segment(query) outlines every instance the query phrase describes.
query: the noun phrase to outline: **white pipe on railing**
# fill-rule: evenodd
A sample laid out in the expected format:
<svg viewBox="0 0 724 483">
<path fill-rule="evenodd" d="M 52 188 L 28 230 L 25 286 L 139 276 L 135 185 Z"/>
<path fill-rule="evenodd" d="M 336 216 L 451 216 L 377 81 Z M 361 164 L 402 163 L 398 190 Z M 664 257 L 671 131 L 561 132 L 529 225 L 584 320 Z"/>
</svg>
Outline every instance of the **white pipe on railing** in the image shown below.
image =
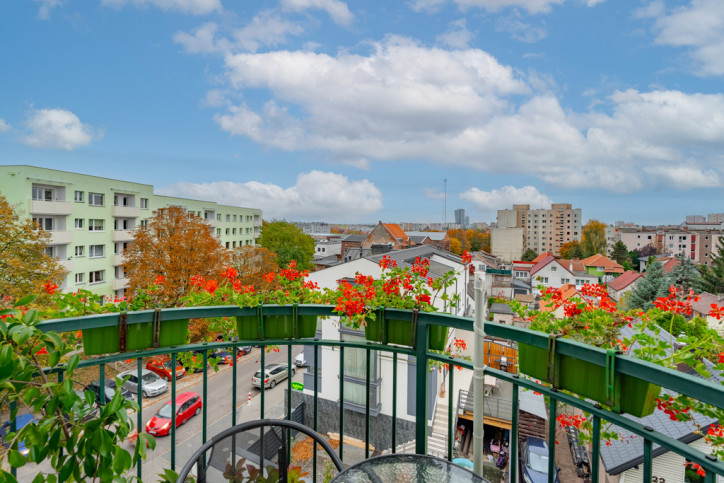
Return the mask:
<svg viewBox="0 0 724 483">
<path fill-rule="evenodd" d="M 475 306 L 473 360 L 474 371 L 473 376 L 473 392 L 474 406 L 473 429 L 473 456 L 474 472 L 483 475 L 484 421 L 484 374 L 485 370 L 484 351 L 484 322 L 487 316 L 487 295 L 485 291 L 485 273 L 476 272 L 474 282 Z"/>
</svg>

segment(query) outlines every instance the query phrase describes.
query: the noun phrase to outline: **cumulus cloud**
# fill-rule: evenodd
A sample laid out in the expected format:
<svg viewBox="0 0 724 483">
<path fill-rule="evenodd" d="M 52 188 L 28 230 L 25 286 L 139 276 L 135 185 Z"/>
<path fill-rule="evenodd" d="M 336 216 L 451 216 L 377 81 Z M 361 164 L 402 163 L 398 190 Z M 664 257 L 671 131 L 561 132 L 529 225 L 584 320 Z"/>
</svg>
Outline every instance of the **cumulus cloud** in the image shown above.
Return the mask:
<svg viewBox="0 0 724 483">
<path fill-rule="evenodd" d="M 437 36 L 437 42 L 452 48 L 459 49 L 467 48 L 470 42 L 473 38 L 473 34 L 467 28 L 466 21 L 464 18 L 451 23 L 451 28 L 445 33 Z"/>
<path fill-rule="evenodd" d="M 655 2 L 649 6 L 650 10 L 640 12 L 644 14 L 648 13 L 650 17 L 656 17 L 654 28 L 657 33 L 656 42 L 663 45 L 670 45 L 688 48 L 692 59 L 697 65 L 699 75 L 724 75 L 724 3 L 719 0 L 692 0 L 689 5 L 676 8 L 669 13 L 664 13 L 663 8 Z"/>
<path fill-rule="evenodd" d="M 286 188 L 275 184 L 252 181 L 242 183 L 228 182 L 194 183 L 182 182 L 159 189 L 160 194 L 212 200 L 222 204 L 262 208 L 265 220 L 275 218 L 345 220 L 352 214 L 361 217 L 377 212 L 383 208 L 381 191 L 369 180 L 353 181 L 338 173 L 315 171 L 299 174 L 294 186 Z"/>
<path fill-rule="evenodd" d="M 49 20 L 51 11 L 62 4 L 62 0 L 35 0 L 36 3 L 39 4 L 38 18 L 42 20 Z"/>
<path fill-rule="evenodd" d="M 720 177 L 718 173 L 710 169 L 702 169 L 696 166 L 671 166 L 659 168 L 646 168 L 652 178 L 665 185 L 689 188 L 711 188 L 721 186 Z"/>
<path fill-rule="evenodd" d="M 12 128 L 11 127 L 4 119 L 0 118 L 0 133 L 6 132 L 10 130 Z"/>
<path fill-rule="evenodd" d="M 532 209 L 542 208 L 546 208 L 550 206 L 552 201 L 549 197 L 539 192 L 537 188 L 533 186 L 526 186 L 519 188 L 512 186 L 505 186 L 499 189 L 495 189 L 488 191 L 483 191 L 477 188 L 473 188 L 460 194 L 460 198 L 471 203 L 480 211 L 486 213 L 494 213 L 500 209 L 509 209 L 514 204 L 530 204 Z"/>
<path fill-rule="evenodd" d="M 342 25 L 349 25 L 354 20 L 354 16 L 349 9 L 346 3 L 339 0 L 282 0 L 281 4 L 285 9 L 297 11 L 301 11 L 309 9 L 319 9 L 325 11 L 332 18 L 335 23 Z"/>
<path fill-rule="evenodd" d="M 520 13 L 516 10 L 511 14 L 506 16 L 502 16 L 497 20 L 496 27 L 497 30 L 507 32 L 515 39 L 527 43 L 534 43 L 546 37 L 548 33 L 544 27 L 540 26 L 535 26 L 530 23 L 524 22 Z"/>
<path fill-rule="evenodd" d="M 161 9 L 167 11 L 171 10 L 194 15 L 203 15 L 222 10 L 222 6 L 220 0 L 102 0 L 103 5 L 119 8 L 121 8 L 128 4 L 131 4 L 138 7 L 144 7 L 153 6 Z"/>
<path fill-rule="evenodd" d="M 592 7 L 605 0 L 453 0 L 461 9 L 478 8 L 493 12 L 496 12 L 506 8 L 520 8 L 532 14 L 549 13 L 554 6 L 563 4 L 567 1 L 574 3 L 582 3 L 587 6 Z M 412 0 L 410 3 L 412 9 L 416 11 L 434 11 L 447 0 Z"/>
<path fill-rule="evenodd" d="M 94 129 L 88 125 L 82 123 L 78 117 L 69 110 L 57 109 L 40 109 L 32 111 L 28 116 L 25 123 L 28 133 L 20 139 L 29 146 L 46 149 L 59 149 L 71 151 L 79 147 L 88 145 L 95 139 L 102 139 L 103 133 Z"/>
</svg>

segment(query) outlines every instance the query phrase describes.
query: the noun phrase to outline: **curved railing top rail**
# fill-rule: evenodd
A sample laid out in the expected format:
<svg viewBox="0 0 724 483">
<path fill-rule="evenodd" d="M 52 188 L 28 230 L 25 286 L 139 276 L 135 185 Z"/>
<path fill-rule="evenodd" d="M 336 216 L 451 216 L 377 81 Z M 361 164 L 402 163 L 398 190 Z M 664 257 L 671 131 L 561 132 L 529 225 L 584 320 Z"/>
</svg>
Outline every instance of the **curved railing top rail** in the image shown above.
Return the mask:
<svg viewBox="0 0 724 483">
<path fill-rule="evenodd" d="M 707 380 L 635 358 L 618 354 L 614 365 L 616 372 L 637 377 L 720 408 L 724 408 L 724 386 Z M 161 310 L 161 321 L 201 318 L 247 316 L 258 315 L 258 307 L 225 306 L 215 306 L 171 308 Z M 37 326 L 43 331 L 69 332 L 84 329 L 118 326 L 120 313 L 108 313 L 44 321 Z M 490 322 L 485 322 L 485 332 L 492 336 L 542 348 L 548 348 L 548 335 L 537 331 Z M 558 353 L 606 367 L 606 351 L 583 343 L 560 338 L 555 345 Z M 417 324 L 446 326 L 452 328 L 473 331 L 473 318 L 437 312 L 420 312 L 417 317 Z M 297 306 L 298 315 L 336 316 L 333 305 L 304 304 Z M 127 325 L 153 321 L 155 310 L 127 312 Z M 293 305 L 263 305 L 262 312 L 266 315 L 291 315 L 294 309 Z M 413 311 L 389 308 L 385 313 L 401 320 L 412 320 Z M 148 353 L 170 352 L 167 348 L 140 352 L 133 355 Z M 312 344 L 320 345 L 339 344 L 339 341 L 316 341 Z M 250 344 L 258 345 L 260 341 L 236 341 L 234 345 Z M 411 350 L 390 346 L 390 350 L 403 353 Z M 437 353 L 428 353 L 432 359 L 443 360 Z M 382 344 L 370 342 L 364 346 L 374 345 L 385 351 Z M 266 344 L 284 343 L 284 341 L 264 340 Z"/>
</svg>

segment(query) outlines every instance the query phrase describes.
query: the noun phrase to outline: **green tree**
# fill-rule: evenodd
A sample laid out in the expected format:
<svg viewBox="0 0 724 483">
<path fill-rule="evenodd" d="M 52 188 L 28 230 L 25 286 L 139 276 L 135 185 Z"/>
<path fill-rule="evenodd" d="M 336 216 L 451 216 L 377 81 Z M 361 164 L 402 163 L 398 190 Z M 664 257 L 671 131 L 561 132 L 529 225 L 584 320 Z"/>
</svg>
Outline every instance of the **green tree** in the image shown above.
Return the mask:
<svg viewBox="0 0 724 483">
<path fill-rule="evenodd" d="M 674 267 L 669 275 L 669 283 L 685 291 L 693 290 L 698 294 L 701 290 L 701 275 L 692 261 L 683 254 L 680 254 L 675 257 L 680 263 Z"/>
<path fill-rule="evenodd" d="M 595 220 L 589 220 L 583 228 L 581 247 L 582 248 L 584 257 L 589 257 L 596 254 L 605 254 L 607 244 L 605 230 L 605 225 L 599 221 L 594 219 Z"/>
<path fill-rule="evenodd" d="M 47 243 L 50 238 L 49 234 L 35 225 L 31 219 L 21 218 L 20 213 L 0 194 L 0 300 L 4 297 L 15 299 L 34 293 L 44 294 L 38 301 L 42 304 L 47 302 L 48 295 L 41 290 L 45 284 L 45 292 L 53 292 L 52 286 L 61 284 L 66 272 L 56 259 L 46 254 Z"/>
<path fill-rule="evenodd" d="M 615 261 L 621 265 L 625 265 L 626 262 L 631 263 L 629 252 L 627 246 L 619 239 L 614 245 L 611 250 L 610 255 L 611 259 Z"/>
<path fill-rule="evenodd" d="M 663 265 L 653 257 L 650 257 L 646 268 L 645 277 L 641 278 L 626 300 L 626 305 L 628 309 L 637 309 L 648 310 L 653 307 L 653 302 L 656 298 L 667 296 L 669 287 L 667 277 L 663 270 Z"/>
<path fill-rule="evenodd" d="M 571 259 L 576 258 L 578 259 L 583 258 L 583 254 L 579 241 L 573 240 L 562 245 L 559 251 L 559 256 L 563 259 Z"/>
<path fill-rule="evenodd" d="M 724 293 L 724 244 L 720 240 L 716 253 L 712 253 L 711 259 L 712 265 L 708 267 L 704 265 L 701 269 L 701 290 L 714 294 Z"/>
<path fill-rule="evenodd" d="M 527 249 L 523 254 L 521 258 L 522 261 L 531 261 L 535 259 L 538 255 L 533 249 Z"/>
<path fill-rule="evenodd" d="M 313 238 L 305 234 L 298 228 L 292 224 L 281 221 L 275 222 L 263 222 L 259 244 L 263 247 L 277 254 L 277 263 L 279 267 L 287 267 L 290 261 L 295 260 L 300 270 L 308 270 L 313 268 L 313 261 L 315 246 Z"/>
</svg>

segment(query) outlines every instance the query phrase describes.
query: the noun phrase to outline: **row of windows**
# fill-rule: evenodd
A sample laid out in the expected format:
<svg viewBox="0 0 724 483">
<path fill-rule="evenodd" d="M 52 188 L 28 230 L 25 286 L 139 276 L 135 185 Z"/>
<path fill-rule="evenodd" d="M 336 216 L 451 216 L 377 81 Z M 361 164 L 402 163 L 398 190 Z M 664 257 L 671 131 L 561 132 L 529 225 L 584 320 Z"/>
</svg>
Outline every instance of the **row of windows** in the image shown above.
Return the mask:
<svg viewBox="0 0 724 483">
<path fill-rule="evenodd" d="M 237 233 L 237 229 L 235 228 L 226 228 L 225 230 L 225 234 L 228 235 L 236 235 Z M 253 229 L 248 227 L 247 227 L 243 233 L 241 228 L 238 229 L 238 234 L 240 234 L 244 233 L 249 234 L 253 233 Z M 221 227 L 216 229 L 216 233 L 217 237 L 222 235 L 222 231 Z"/>
<path fill-rule="evenodd" d="M 227 242 L 225 243 L 225 247 L 226 249 L 235 248 L 237 247 L 237 243 L 238 242 L 235 241 L 231 242 Z M 244 241 L 245 240 L 239 240 L 238 245 L 240 247 L 246 245 L 252 245 L 253 241 L 252 240 L 248 240 Z"/>
<path fill-rule="evenodd" d="M 95 271 L 88 272 L 88 283 L 91 284 L 102 283 L 105 279 L 105 270 L 97 270 Z M 80 284 L 85 282 L 85 273 L 75 273 L 75 283 Z"/>
</svg>

